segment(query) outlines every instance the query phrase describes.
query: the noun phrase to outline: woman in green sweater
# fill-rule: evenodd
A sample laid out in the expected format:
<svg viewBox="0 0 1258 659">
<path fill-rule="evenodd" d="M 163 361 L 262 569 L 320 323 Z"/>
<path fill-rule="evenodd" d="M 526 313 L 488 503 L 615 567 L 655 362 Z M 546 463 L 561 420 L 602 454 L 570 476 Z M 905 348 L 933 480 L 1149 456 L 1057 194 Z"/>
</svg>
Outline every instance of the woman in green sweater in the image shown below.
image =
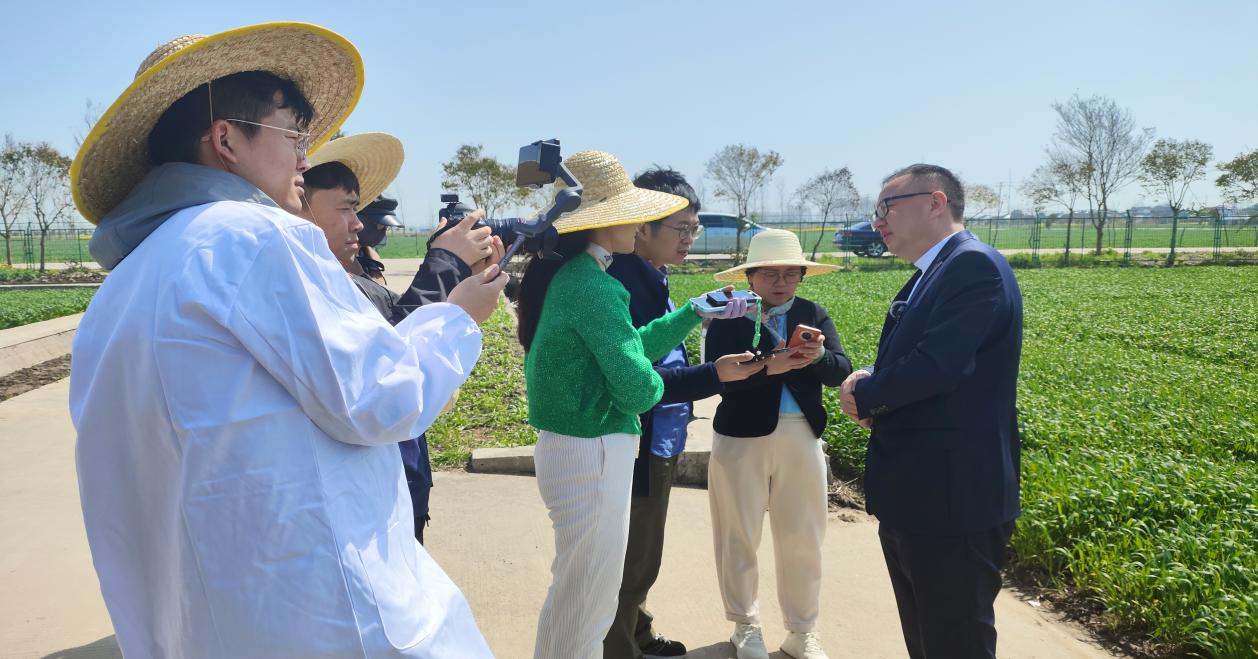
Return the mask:
<svg viewBox="0 0 1258 659">
<path fill-rule="evenodd" d="M 601 657 L 602 641 L 614 617 L 628 531 L 632 470 L 641 430 L 639 415 L 653 408 L 663 395 L 663 382 L 653 366 L 701 323 L 701 316 L 689 303 L 637 330 L 628 313 L 629 293 L 605 271 L 614 253 L 632 253 L 638 225 L 676 213 L 688 203 L 676 195 L 635 188 L 614 155 L 591 151 L 573 154 L 564 163 L 584 188 L 581 207 L 557 220 L 559 260 L 531 259 L 522 278 L 518 307 L 520 341 L 526 351 L 525 367 L 530 423 L 540 431 L 534 456 L 538 487 L 554 525 L 556 554 L 552 567 L 552 583 L 539 618 L 535 657 L 548 659 Z M 740 299 L 727 305 L 718 317 L 740 317 L 749 311 Z"/>
</svg>

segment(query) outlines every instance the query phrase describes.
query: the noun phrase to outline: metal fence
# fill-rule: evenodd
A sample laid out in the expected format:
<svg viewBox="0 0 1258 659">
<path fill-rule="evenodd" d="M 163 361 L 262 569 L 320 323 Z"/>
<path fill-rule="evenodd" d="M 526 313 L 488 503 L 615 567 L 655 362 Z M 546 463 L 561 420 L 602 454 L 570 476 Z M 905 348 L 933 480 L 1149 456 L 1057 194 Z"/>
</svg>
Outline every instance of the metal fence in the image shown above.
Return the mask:
<svg viewBox="0 0 1258 659">
<path fill-rule="evenodd" d="M 1128 213 L 1109 217 L 1103 222 L 1084 213 L 1073 218 L 1041 216 L 1018 218 L 969 218 L 965 227 L 978 238 L 1002 251 L 1017 265 L 1028 267 L 1058 264 L 1174 264 L 1179 263 L 1258 264 L 1258 216 L 1204 217 L 1179 218 L 1134 216 Z M 755 221 L 758 226 L 791 230 L 799 235 L 806 253 L 841 259 L 844 265 L 870 265 L 871 259 L 862 259 L 838 246 L 838 232 L 869 221 L 869 217 L 845 216 L 822 223 L 821 218 L 806 216 L 787 216 Z M 704 235 L 700 235 L 695 252 L 710 252 L 703 243 Z M 743 235 L 742 246 L 746 249 L 747 235 Z M 1174 258 L 1171 262 L 1172 241 L 1174 245 Z"/>
<path fill-rule="evenodd" d="M 1140 217 L 1127 214 L 1107 218 L 1099 233 L 1092 218 L 1084 214 L 1074 218 L 1038 216 L 1022 218 L 970 218 L 966 227 L 980 239 L 1004 252 L 1013 264 L 1027 268 L 1048 265 L 1216 263 L 1221 264 L 1258 264 L 1258 216 L 1201 218 Z M 56 228 L 44 233 L 28 226 L 11 231 L 4 242 L 3 263 L 20 268 L 39 268 L 42 262 L 58 268 L 61 264 L 93 264 L 88 248 L 93 228 Z M 820 217 L 799 215 L 752 219 L 759 227 L 789 229 L 800 236 L 805 253 L 836 260 L 847 267 L 872 267 L 892 260 L 890 254 L 879 259 L 861 257 L 836 245 L 836 232 L 869 220 L 865 216 L 843 216 L 823 221 Z M 428 232 L 391 231 L 387 246 L 380 251 L 385 258 L 423 257 Z M 692 251 L 725 259 L 732 257 L 733 241 L 728 237 L 718 240 L 716 230 L 701 233 Z M 1175 244 L 1174 263 L 1169 260 L 1173 235 Z M 749 238 L 746 233 L 741 241 L 744 252 Z"/>
<path fill-rule="evenodd" d="M 5 251 L 0 257 L 4 259 L 1 263 L 20 268 L 39 268 L 42 264 L 83 264 L 92 265 L 92 259 L 88 250 L 88 243 L 93 233 L 93 229 L 76 228 L 55 228 L 42 233 L 37 228 L 26 227 L 10 231 L 0 246 Z"/>
</svg>

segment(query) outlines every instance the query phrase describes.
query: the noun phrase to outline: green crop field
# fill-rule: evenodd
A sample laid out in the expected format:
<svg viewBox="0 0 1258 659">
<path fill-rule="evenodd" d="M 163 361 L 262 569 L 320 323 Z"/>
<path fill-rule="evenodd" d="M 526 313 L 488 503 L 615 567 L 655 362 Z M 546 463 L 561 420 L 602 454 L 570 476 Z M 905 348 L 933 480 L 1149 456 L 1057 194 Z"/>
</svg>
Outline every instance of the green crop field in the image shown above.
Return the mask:
<svg viewBox="0 0 1258 659">
<path fill-rule="evenodd" d="M 1056 583 L 1073 585 L 1105 607 L 1110 624 L 1146 635 L 1168 653 L 1195 653 L 1220 657 L 1252 657 L 1258 636 L 1258 269 L 1205 267 L 1189 269 L 1137 269 L 1017 271 L 1025 302 L 1025 338 L 1018 397 L 1023 439 L 1023 508 L 1011 548 L 1016 563 L 1046 572 Z M 910 274 L 905 271 L 833 274 L 805 279 L 799 294 L 826 306 L 855 365 L 872 364 L 887 303 Z M 834 412 L 825 438 L 840 467 L 853 475 L 862 472 L 866 433 L 837 414 L 837 394 L 829 390 L 827 408 Z M 715 287 L 710 275 L 679 275 L 669 278 L 678 301 Z"/>
<path fill-rule="evenodd" d="M 1033 227 L 1028 223 L 992 222 L 983 220 L 971 221 L 968 228 L 981 240 L 1002 250 L 1032 249 Z M 1177 247 L 1187 249 L 1214 248 L 1216 233 L 1212 221 L 1181 221 L 1176 237 Z M 1132 230 L 1131 245 L 1133 249 L 1169 248 L 1173 228 L 1168 224 L 1135 223 Z M 1229 249 L 1258 247 L 1258 222 L 1245 225 L 1225 225 L 1218 234 L 1220 249 Z M 805 225 L 801 227 L 786 227 L 801 236 L 806 252 L 810 252 L 819 237 L 818 252 L 832 252 L 837 249 L 833 242 L 836 225 L 831 225 L 824 229 Z M 1061 249 L 1066 247 L 1067 229 L 1065 220 L 1055 220 L 1051 226 L 1041 226 L 1039 249 Z M 1070 232 L 1071 249 L 1085 250 L 1095 248 L 1096 232 L 1088 220 L 1075 220 Z M 1125 245 L 1125 220 L 1108 223 L 1103 233 L 1102 248 L 1123 249 Z"/>
<path fill-rule="evenodd" d="M 69 288 L 67 289 L 32 289 L 0 290 L 0 330 L 82 312 L 85 310 L 95 292 L 95 288 Z"/>
</svg>

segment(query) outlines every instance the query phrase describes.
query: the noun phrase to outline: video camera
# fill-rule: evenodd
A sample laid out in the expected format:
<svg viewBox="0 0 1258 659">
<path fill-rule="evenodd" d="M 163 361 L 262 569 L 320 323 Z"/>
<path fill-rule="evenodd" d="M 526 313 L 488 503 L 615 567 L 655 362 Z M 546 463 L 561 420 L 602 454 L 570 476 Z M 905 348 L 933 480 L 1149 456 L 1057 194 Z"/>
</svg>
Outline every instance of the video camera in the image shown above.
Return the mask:
<svg viewBox="0 0 1258 659">
<path fill-rule="evenodd" d="M 486 226 L 508 246 L 499 266 L 505 267 L 510 258 L 521 248 L 542 258 L 560 258 L 552 251 L 559 237 L 552 224 L 563 214 L 577 209 L 581 201 L 582 186 L 563 164 L 559 139 L 536 141 L 520 149 L 516 175 L 516 186 L 538 188 L 562 179 L 566 187 L 558 191 L 552 204 L 530 218 L 486 218 L 479 221 L 479 225 Z M 460 202 L 457 194 L 441 194 L 441 202 L 447 205 L 437 214 L 447 221 L 446 227 L 430 236 L 429 242 L 460 222 L 475 209 Z"/>
</svg>

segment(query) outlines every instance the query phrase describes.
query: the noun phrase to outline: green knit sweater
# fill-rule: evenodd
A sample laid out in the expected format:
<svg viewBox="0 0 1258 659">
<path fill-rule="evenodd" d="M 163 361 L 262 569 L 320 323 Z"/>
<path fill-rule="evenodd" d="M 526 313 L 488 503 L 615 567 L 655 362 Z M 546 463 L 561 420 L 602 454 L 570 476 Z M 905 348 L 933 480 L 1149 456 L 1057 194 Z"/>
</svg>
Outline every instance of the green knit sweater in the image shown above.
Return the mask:
<svg viewBox="0 0 1258 659">
<path fill-rule="evenodd" d="M 604 272 L 589 254 L 581 254 L 562 266 L 549 285 L 534 338 L 525 360 L 530 426 L 575 437 L 596 437 L 612 433 L 641 434 L 640 415 L 653 408 L 663 396 L 663 382 L 652 365 L 679 344 L 702 321 L 688 304 L 636 330 L 629 313 L 629 293 L 616 279 Z"/>
</svg>

